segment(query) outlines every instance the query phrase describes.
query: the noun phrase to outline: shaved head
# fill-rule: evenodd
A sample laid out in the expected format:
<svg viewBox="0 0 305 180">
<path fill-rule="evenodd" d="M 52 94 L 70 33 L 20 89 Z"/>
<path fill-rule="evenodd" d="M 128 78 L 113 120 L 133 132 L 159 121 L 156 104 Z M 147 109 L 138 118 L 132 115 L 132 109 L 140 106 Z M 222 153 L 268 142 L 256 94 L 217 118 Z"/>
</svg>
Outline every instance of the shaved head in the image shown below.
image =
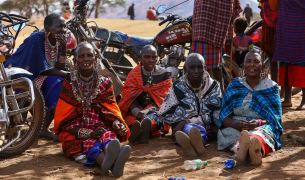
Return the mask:
<svg viewBox="0 0 305 180">
<path fill-rule="evenodd" d="M 205 61 L 202 55 L 198 53 L 191 53 L 191 54 L 187 56 L 185 63 L 185 67 L 186 66 L 191 62 L 199 60 L 200 61 L 204 64 L 205 64 Z"/>
<path fill-rule="evenodd" d="M 88 42 L 84 41 L 85 42 L 82 42 L 79 44 L 77 46 L 74 50 L 74 57 L 76 57 L 79 49 L 82 47 L 88 47 L 93 49 L 92 45 Z"/>
<path fill-rule="evenodd" d="M 152 45 L 145 45 L 141 50 L 141 55 L 145 54 L 147 51 L 153 51 L 157 52 L 157 49 Z"/>
<path fill-rule="evenodd" d="M 261 63 L 263 63 L 262 60 L 261 54 L 259 52 L 255 51 L 249 51 L 246 55 L 244 59 L 244 63 L 250 56 L 255 56 L 257 59 L 261 61 Z"/>
</svg>

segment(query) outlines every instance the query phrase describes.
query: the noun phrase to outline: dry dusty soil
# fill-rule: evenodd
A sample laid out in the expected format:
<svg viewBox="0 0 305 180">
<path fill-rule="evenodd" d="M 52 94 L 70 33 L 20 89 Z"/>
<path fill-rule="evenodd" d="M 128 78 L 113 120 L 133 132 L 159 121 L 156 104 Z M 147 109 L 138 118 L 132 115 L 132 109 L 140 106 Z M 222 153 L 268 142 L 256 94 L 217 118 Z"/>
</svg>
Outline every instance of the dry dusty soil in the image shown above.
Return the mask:
<svg viewBox="0 0 305 180">
<path fill-rule="evenodd" d="M 283 123 L 285 130 L 282 138 L 283 148 L 275 153 L 270 155 L 263 159 L 263 165 L 259 167 L 251 166 L 249 162 L 242 164 L 238 164 L 232 169 L 225 169 L 224 160 L 231 158 L 232 153 L 217 151 L 216 141 L 211 141 L 206 148 L 206 154 L 198 158 L 208 162 L 208 166 L 203 169 L 195 171 L 187 171 L 183 169 L 183 162 L 192 158 L 186 157 L 184 151 L 179 147 L 175 146 L 169 137 L 159 138 L 152 139 L 148 145 L 131 145 L 132 149 L 132 155 L 125 168 L 125 175 L 117 179 L 132 180 L 136 179 L 145 180 L 164 180 L 173 177 L 183 177 L 189 180 L 218 179 L 243 179 L 247 180 L 274 179 L 305 179 L 305 147 L 287 138 L 287 135 L 292 133 L 301 136 L 305 136 L 305 118 L 304 111 L 294 111 L 301 100 L 301 95 L 299 94 L 293 97 L 294 106 L 291 108 L 283 109 Z M 48 180 L 59 179 L 86 179 L 90 180 L 101 179 L 105 180 L 116 179 L 102 172 L 99 167 L 85 167 L 81 164 L 77 163 L 73 160 L 65 158 L 61 149 L 61 144 L 41 139 L 39 139 L 26 152 L 19 156 L 7 159 L 0 159 L 0 179 L 44 179 Z M 96 22 L 101 26 L 141 36 L 149 37 L 153 36 L 163 28 L 158 27 L 157 22 L 118 20 L 107 20 L 101 19 Z M 27 28 L 22 33 L 17 43 L 19 45 L 23 39 L 31 33 L 31 29 Z M 43 22 L 41 19 L 35 19 L 34 21 L 40 28 Z"/>
</svg>

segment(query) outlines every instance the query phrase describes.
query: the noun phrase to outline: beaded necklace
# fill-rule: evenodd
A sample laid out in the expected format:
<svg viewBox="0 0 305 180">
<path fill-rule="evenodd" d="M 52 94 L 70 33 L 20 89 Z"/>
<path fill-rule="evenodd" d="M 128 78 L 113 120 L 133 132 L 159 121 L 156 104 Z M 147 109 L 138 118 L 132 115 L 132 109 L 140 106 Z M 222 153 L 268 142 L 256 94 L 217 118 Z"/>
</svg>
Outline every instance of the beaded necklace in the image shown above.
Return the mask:
<svg viewBox="0 0 305 180">
<path fill-rule="evenodd" d="M 58 43 L 57 41 L 55 46 L 52 46 L 52 45 L 49 41 L 48 37 L 46 37 L 45 44 L 45 52 L 46 58 L 49 64 L 52 68 L 54 68 L 58 57 L 58 51 L 59 41 Z"/>
<path fill-rule="evenodd" d="M 83 109 L 83 120 L 87 123 L 89 123 L 89 111 L 91 110 L 91 106 L 93 99 L 95 99 L 97 95 L 100 91 L 99 92 L 100 76 L 95 71 L 92 75 L 92 77 L 90 80 L 86 81 L 84 81 L 83 76 L 78 72 L 80 71 L 75 72 L 74 70 L 74 73 L 71 73 L 71 76 L 73 76 L 77 77 L 73 79 L 75 79 L 76 80 L 71 82 L 72 87 L 74 96 L 75 96 L 79 103 L 82 105 Z M 71 78 L 72 81 L 72 77 Z"/>
</svg>

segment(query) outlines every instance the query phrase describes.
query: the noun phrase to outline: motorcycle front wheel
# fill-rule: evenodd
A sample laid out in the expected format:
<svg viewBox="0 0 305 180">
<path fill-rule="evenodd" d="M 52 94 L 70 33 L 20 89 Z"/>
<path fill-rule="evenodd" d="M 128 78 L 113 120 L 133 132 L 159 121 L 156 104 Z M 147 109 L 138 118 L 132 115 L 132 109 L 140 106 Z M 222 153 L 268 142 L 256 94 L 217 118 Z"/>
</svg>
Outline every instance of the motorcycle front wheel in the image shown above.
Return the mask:
<svg viewBox="0 0 305 180">
<path fill-rule="evenodd" d="M 22 125 L 25 125 L 21 128 L 21 134 L 19 138 L 14 143 L 4 150 L 0 152 L 0 157 L 5 158 L 15 156 L 21 154 L 29 148 L 35 141 L 40 131 L 44 121 L 45 112 L 44 99 L 42 94 L 39 88 L 33 83 L 34 89 L 35 98 L 35 102 L 32 108 L 28 112 L 22 113 L 23 119 Z M 13 85 L 14 92 L 18 91 L 28 91 L 30 86 L 26 83 L 22 82 L 17 84 Z M 30 101 L 30 97 L 24 99 L 18 100 L 19 108 L 26 107 Z M 6 143 L 16 138 L 17 132 L 13 134 L 5 137 Z M 10 128 L 14 128 L 17 124 L 13 121 L 14 117 L 10 117 Z"/>
</svg>

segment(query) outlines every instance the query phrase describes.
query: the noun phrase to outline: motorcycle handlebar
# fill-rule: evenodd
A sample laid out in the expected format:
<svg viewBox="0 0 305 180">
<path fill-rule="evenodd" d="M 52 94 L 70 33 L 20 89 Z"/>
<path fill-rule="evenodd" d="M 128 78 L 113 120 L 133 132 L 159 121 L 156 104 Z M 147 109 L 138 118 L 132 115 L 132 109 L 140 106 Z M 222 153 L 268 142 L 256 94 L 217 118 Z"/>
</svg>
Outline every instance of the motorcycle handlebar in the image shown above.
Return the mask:
<svg viewBox="0 0 305 180">
<path fill-rule="evenodd" d="M 81 0 L 79 4 L 79 7 L 83 7 L 87 5 L 87 2 L 90 0 Z"/>
<path fill-rule="evenodd" d="M 168 18 L 159 23 L 159 26 L 161 26 L 168 21 Z"/>
</svg>

